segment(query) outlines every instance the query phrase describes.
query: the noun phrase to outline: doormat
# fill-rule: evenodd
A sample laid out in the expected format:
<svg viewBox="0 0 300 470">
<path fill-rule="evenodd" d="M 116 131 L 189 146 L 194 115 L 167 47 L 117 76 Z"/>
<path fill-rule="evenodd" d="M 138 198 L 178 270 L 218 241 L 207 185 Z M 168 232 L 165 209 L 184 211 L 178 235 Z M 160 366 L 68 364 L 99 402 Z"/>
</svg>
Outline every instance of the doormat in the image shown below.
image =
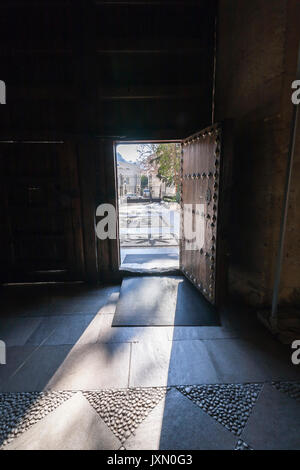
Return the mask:
<svg viewBox="0 0 300 470">
<path fill-rule="evenodd" d="M 192 284 L 183 277 L 170 276 L 148 277 L 136 277 L 123 280 L 121 288 L 120 295 L 113 321 L 111 326 L 220 326 L 220 321 L 215 307 L 210 304 L 196 289 Z"/>
</svg>

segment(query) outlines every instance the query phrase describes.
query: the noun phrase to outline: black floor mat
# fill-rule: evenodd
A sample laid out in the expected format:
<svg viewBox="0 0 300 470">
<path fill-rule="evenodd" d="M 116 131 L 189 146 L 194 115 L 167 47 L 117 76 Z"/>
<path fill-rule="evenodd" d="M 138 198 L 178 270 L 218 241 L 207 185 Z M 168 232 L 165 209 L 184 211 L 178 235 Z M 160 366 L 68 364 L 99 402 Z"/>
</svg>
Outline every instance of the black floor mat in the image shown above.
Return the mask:
<svg viewBox="0 0 300 470">
<path fill-rule="evenodd" d="M 153 261 L 162 261 L 171 260 L 178 261 L 179 259 L 179 255 L 175 253 L 165 253 L 163 254 L 131 254 L 127 255 L 124 259 L 123 264 L 141 264 Z"/>
<path fill-rule="evenodd" d="M 112 326 L 220 326 L 219 317 L 214 307 L 208 303 L 204 297 L 183 277 L 169 276 L 164 276 L 154 277 L 138 277 L 125 279 L 122 284 L 120 295 L 113 321 Z"/>
</svg>

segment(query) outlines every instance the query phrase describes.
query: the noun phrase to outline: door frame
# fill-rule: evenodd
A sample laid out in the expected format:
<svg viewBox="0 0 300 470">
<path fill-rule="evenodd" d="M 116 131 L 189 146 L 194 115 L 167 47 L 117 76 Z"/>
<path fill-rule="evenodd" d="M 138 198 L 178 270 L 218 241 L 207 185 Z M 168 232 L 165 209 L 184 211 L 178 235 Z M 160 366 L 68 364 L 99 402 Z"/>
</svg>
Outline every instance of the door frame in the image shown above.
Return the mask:
<svg viewBox="0 0 300 470">
<path fill-rule="evenodd" d="M 226 303 L 228 295 L 228 270 L 230 250 L 229 242 L 230 234 L 230 213 L 232 186 L 233 153 L 234 131 L 233 121 L 229 119 L 218 123 L 221 127 L 222 131 L 222 136 L 220 150 L 222 156 L 220 169 L 219 192 L 218 220 L 217 229 L 218 249 L 216 255 L 216 281 L 215 306 L 219 308 Z M 117 145 L 122 144 L 161 143 L 180 143 L 183 150 L 183 143 L 186 138 L 174 139 L 128 139 L 117 139 L 112 142 L 113 146 L 115 189 L 115 201 L 117 213 L 117 242 L 115 246 L 118 251 L 117 255 L 119 260 L 118 265 L 119 274 L 121 273 L 120 266 L 120 249 L 119 226 L 118 189 L 116 151 Z M 180 231 L 183 225 L 180 222 Z M 180 249 L 180 261 L 181 259 L 181 247 Z M 181 187 L 181 197 L 182 195 L 182 185 Z M 212 125 L 207 127 L 208 130 Z"/>
<path fill-rule="evenodd" d="M 117 241 L 118 257 L 119 263 L 118 267 L 120 274 L 121 272 L 125 273 L 127 271 L 123 271 L 120 269 L 121 263 L 121 252 L 119 232 L 119 210 L 118 203 L 119 199 L 118 188 L 117 160 L 116 157 L 117 153 L 116 151 L 117 145 L 123 144 L 132 145 L 146 143 L 180 143 L 182 146 L 183 139 L 151 139 L 147 140 L 147 139 L 138 140 L 132 139 L 134 140 L 128 139 L 122 139 L 120 140 L 114 140 L 113 143 L 114 169 L 115 167 L 115 180 L 114 184 L 115 188 L 115 200 L 116 198 L 115 204 L 117 216 Z M 138 271 L 136 274 L 139 275 Z"/>
</svg>

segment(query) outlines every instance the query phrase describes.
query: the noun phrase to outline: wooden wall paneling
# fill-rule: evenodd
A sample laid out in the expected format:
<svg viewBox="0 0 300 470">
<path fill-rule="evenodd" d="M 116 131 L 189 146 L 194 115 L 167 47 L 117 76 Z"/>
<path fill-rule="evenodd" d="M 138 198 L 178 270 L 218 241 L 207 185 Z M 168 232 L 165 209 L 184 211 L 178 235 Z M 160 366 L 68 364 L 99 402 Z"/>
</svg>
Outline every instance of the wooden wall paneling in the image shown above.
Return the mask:
<svg viewBox="0 0 300 470">
<path fill-rule="evenodd" d="M 63 146 L 60 146 L 61 152 L 60 156 L 61 160 L 60 165 L 63 170 L 63 176 L 65 183 L 64 187 L 62 189 L 63 199 L 67 206 L 68 210 L 66 215 L 67 219 L 66 222 L 68 226 L 66 232 L 66 236 L 68 240 L 68 250 L 72 245 L 73 253 L 70 252 L 70 268 L 72 272 L 72 277 L 79 280 L 83 279 L 85 274 L 84 265 L 84 256 L 83 239 L 82 226 L 81 203 L 81 197 L 78 170 L 78 158 L 76 144 L 74 141 L 66 141 Z"/>
<path fill-rule="evenodd" d="M 1 261 L 0 266 L 0 281 L 3 282 L 11 280 L 11 271 L 15 264 L 15 259 L 13 239 L 8 199 L 8 191 L 9 181 L 6 176 L 7 172 L 7 162 L 13 150 L 13 146 L 6 144 L 0 143 L 0 196 L 1 200 L 0 205 L 0 221 L 1 229 L 0 234 L 1 252 L 0 257 Z"/>
<path fill-rule="evenodd" d="M 118 278 L 119 276 L 120 255 L 119 238 L 119 228 L 118 205 L 117 182 L 116 154 L 115 156 L 116 149 L 113 141 L 108 140 L 106 143 L 106 159 L 107 179 L 109 182 L 109 188 L 108 199 L 109 203 L 115 207 L 116 213 L 116 238 L 110 240 L 110 255 L 111 267 L 113 274 L 113 278 Z"/>
<path fill-rule="evenodd" d="M 8 153 L 5 157 L 5 164 L 3 170 L 4 176 L 7 181 L 6 189 L 8 212 L 9 216 L 6 221 L 7 226 L 3 230 L 11 230 L 11 247 L 14 255 L 11 260 L 8 272 L 7 280 L 15 281 L 20 280 L 30 280 L 38 276 L 38 271 L 46 269 L 46 261 L 53 268 L 55 264 L 54 248 L 56 235 L 49 228 L 49 224 L 45 227 L 45 216 L 55 209 L 51 196 L 51 185 L 53 181 L 53 174 L 50 174 L 50 164 L 52 156 L 48 145 L 19 144 L 7 144 Z"/>
<path fill-rule="evenodd" d="M 96 208 L 101 204 L 108 203 L 108 198 L 109 186 L 110 182 L 108 181 L 106 171 L 107 171 L 106 164 L 106 142 L 103 140 L 99 140 L 98 150 L 98 154 L 96 156 Z M 99 275 L 99 279 L 103 281 L 108 280 L 111 276 L 110 251 L 110 244 L 108 239 L 102 240 L 97 239 L 98 267 Z M 96 224 L 101 219 L 96 218 Z"/>
<path fill-rule="evenodd" d="M 99 152 L 99 141 L 94 139 L 81 139 L 78 143 L 79 166 L 79 170 L 81 194 L 81 201 L 83 232 L 84 252 L 85 262 L 85 272 L 86 280 L 93 283 L 98 282 L 98 262 L 96 228 L 96 166 L 95 162 Z"/>
<path fill-rule="evenodd" d="M 59 196 L 63 211 L 64 229 L 64 247 L 66 255 L 66 265 L 70 266 L 67 273 L 68 279 L 76 279 L 76 273 L 77 264 L 76 255 L 76 251 L 74 235 L 74 231 L 72 211 L 72 201 L 71 184 L 69 170 L 71 158 L 67 148 L 67 144 L 65 143 L 59 147 L 59 182 L 56 188 L 59 192 Z"/>
<path fill-rule="evenodd" d="M 109 139 L 100 141 L 99 155 L 97 159 L 96 172 L 96 195 L 97 205 L 103 203 L 112 204 L 116 209 L 116 214 L 118 209 L 117 200 L 115 174 L 114 145 L 113 141 Z M 113 240 L 107 239 L 97 241 L 98 249 L 98 262 L 99 278 L 104 281 L 112 280 L 117 280 L 120 278 L 119 271 L 119 252 L 118 225 L 117 228 L 117 238 Z"/>
<path fill-rule="evenodd" d="M 3 197 L 1 208 L 1 219 L 4 224 L 1 237 L 4 241 L 2 247 L 7 246 L 7 251 L 2 278 L 3 281 L 19 282 L 30 281 L 65 280 L 80 280 L 84 278 L 80 199 L 78 176 L 77 159 L 74 145 L 70 142 L 66 143 L 42 142 L 34 143 L 28 141 L 8 144 L 0 144 L 2 187 Z"/>
</svg>

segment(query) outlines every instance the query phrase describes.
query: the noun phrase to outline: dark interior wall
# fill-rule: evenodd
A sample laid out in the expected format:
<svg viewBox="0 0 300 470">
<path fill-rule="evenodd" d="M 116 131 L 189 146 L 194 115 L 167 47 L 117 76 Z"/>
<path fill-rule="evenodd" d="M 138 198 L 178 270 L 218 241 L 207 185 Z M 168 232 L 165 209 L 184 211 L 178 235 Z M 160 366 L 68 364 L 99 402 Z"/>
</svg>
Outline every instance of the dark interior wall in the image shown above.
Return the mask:
<svg viewBox="0 0 300 470">
<path fill-rule="evenodd" d="M 94 280 L 108 278 L 111 272 L 117 272 L 118 262 L 113 243 L 99 242 L 95 239 L 95 209 L 102 202 L 116 203 L 114 186 L 113 143 L 114 138 L 143 139 L 175 139 L 182 138 L 210 124 L 212 117 L 212 103 L 216 1 L 93 1 L 8 1 L 0 2 L 0 79 L 6 82 L 8 104 L 0 107 L 0 140 L 24 141 L 33 140 L 39 141 L 62 140 L 62 149 L 68 148 L 69 160 L 61 153 L 62 162 L 71 160 L 78 170 L 79 183 L 74 186 L 72 169 L 64 168 L 69 177 L 69 185 L 73 192 L 68 189 L 70 211 L 75 204 L 80 211 L 76 220 L 81 220 L 81 228 L 74 221 L 61 233 L 54 233 L 53 227 L 37 228 L 33 224 L 35 208 L 28 195 L 33 184 L 39 188 L 52 188 L 48 201 L 59 206 L 64 197 L 63 191 L 55 189 L 58 182 L 50 173 L 35 172 L 22 175 L 17 167 L 10 175 L 17 185 L 16 174 L 22 179 L 26 196 L 23 206 L 28 213 L 24 220 L 28 244 L 35 249 L 36 263 L 41 271 L 40 280 L 51 267 L 46 258 L 40 261 L 40 252 L 35 240 L 47 247 L 47 240 L 59 237 L 75 240 L 75 229 L 80 236 L 81 246 L 77 243 L 78 260 L 83 262 L 74 269 L 70 264 L 75 257 L 70 255 L 66 272 L 72 272 L 72 277 Z M 13 273 L 8 280 L 13 280 L 20 262 L 13 262 L 13 253 L 22 236 L 11 231 L 10 238 L 3 235 L 8 250 L 2 250 L 4 281 L 8 272 Z M 26 158 L 29 168 L 35 168 L 31 148 L 20 145 L 18 155 L 19 161 Z M 10 197 L 5 189 L 1 207 L 1 220 L 10 220 L 11 202 L 3 203 Z M 39 150 L 38 158 L 43 160 L 46 146 L 34 147 L 34 153 Z M 5 165 L 5 151 L 0 141 L 0 161 Z M 53 243 L 53 253 L 58 253 L 58 241 Z M 58 213 L 53 215 L 57 224 Z"/>
<path fill-rule="evenodd" d="M 298 121 L 296 132 L 296 137 L 294 159 L 292 167 L 292 173 L 291 184 L 288 202 L 287 225 L 285 239 L 280 290 L 280 297 L 281 303 L 286 303 L 300 307 L 300 209 L 300 189 L 299 185 L 300 177 L 300 122 Z M 289 125 L 291 118 L 292 111 L 290 106 L 291 84 L 295 79 L 295 71 L 297 67 L 297 57 L 299 56 L 300 40 L 299 28 L 300 20 L 300 2 L 296 0 L 287 2 L 287 25 L 285 55 L 285 74 L 282 98 L 282 115 L 283 119 L 286 124 L 285 128 L 287 136 L 290 132 Z"/>
<path fill-rule="evenodd" d="M 218 47 L 217 64 L 216 119 L 230 118 L 234 120 L 235 134 L 235 155 L 232 202 L 230 281 L 231 291 L 242 296 L 247 302 L 257 305 L 270 304 L 271 300 L 278 243 L 292 109 L 290 97 L 291 93 L 291 83 L 295 76 L 299 32 L 299 2 L 286 0 L 275 0 L 271 2 L 263 0 L 220 0 L 218 15 Z M 289 227 L 286 245 L 290 258 L 285 254 L 283 275 L 281 285 L 281 302 L 290 301 L 300 277 L 299 266 L 295 260 L 299 255 L 299 218 L 296 207 L 299 195 L 295 186 L 297 177 L 294 173 Z M 295 162 L 295 171 L 299 171 L 299 165 Z"/>
<path fill-rule="evenodd" d="M 215 2 L 200 0 L 196 2 L 143 2 L 106 2 L 96 1 L 72 2 L 63 0 L 56 2 L 0 2 L 0 37 L 1 79 L 6 81 L 9 106 L 0 112 L 1 132 L 24 131 L 47 131 L 73 133 L 95 133 L 106 136 L 119 136 L 131 138 L 181 138 L 211 123 Z"/>
<path fill-rule="evenodd" d="M 78 228 L 76 267 L 69 265 L 69 271 L 86 279 L 93 280 L 109 276 L 109 271 L 117 271 L 116 251 L 112 245 L 95 239 L 95 209 L 100 202 L 115 202 L 112 148 L 113 138 L 144 139 L 165 139 L 182 138 L 210 124 L 212 113 L 215 19 L 216 6 L 214 1 L 173 1 L 107 2 L 95 1 L 73 2 L 65 0 L 49 2 L 3 0 L 0 5 L 0 40 L 1 80 L 5 80 L 7 87 L 7 105 L 0 107 L 0 138 L 15 140 L 58 140 L 63 142 L 60 159 L 71 162 L 69 168 L 63 167 L 69 190 L 68 208 L 76 207 L 76 220 L 60 233 L 54 232 L 54 225 L 38 235 L 41 243 L 50 238 L 74 239 L 74 226 Z M 235 155 L 232 214 L 230 288 L 254 304 L 270 304 L 279 231 L 285 172 L 291 118 L 290 85 L 295 73 L 300 21 L 300 2 L 296 0 L 219 0 L 218 13 L 215 120 L 233 119 L 235 128 Z M 299 190 L 298 186 L 300 149 L 298 138 L 290 200 L 281 287 L 281 301 L 299 303 Z M 47 188 L 58 184 L 50 174 L 20 174 L 20 167 L 16 169 L 27 196 L 32 184 Z M 2 250 L 3 272 L 11 263 L 11 253 L 15 243 L 6 227 L 2 234 L 8 250 Z M 37 235 L 32 214 L 24 221 L 28 243 L 34 247 Z M 28 160 L 28 167 L 37 170 L 32 152 L 26 146 L 26 152 L 18 150 L 18 158 Z M 6 193 L 2 198 L 0 218 L 5 226 L 8 210 Z M 5 160 L 6 150 L 0 143 L 0 157 Z M 65 195 L 60 195 L 56 204 L 64 204 Z M 56 257 L 58 242 L 54 241 L 53 251 Z M 45 154 L 41 145 L 40 160 Z M 70 253 L 68 261 L 75 257 Z"/>
<path fill-rule="evenodd" d="M 288 206 L 287 221 L 282 268 L 280 291 L 280 295 L 281 303 L 288 304 L 300 307 L 300 270 L 299 266 L 300 254 L 300 191 L 299 183 L 300 179 L 300 124 L 298 120 L 294 159 L 292 173 L 291 185 Z"/>
</svg>

